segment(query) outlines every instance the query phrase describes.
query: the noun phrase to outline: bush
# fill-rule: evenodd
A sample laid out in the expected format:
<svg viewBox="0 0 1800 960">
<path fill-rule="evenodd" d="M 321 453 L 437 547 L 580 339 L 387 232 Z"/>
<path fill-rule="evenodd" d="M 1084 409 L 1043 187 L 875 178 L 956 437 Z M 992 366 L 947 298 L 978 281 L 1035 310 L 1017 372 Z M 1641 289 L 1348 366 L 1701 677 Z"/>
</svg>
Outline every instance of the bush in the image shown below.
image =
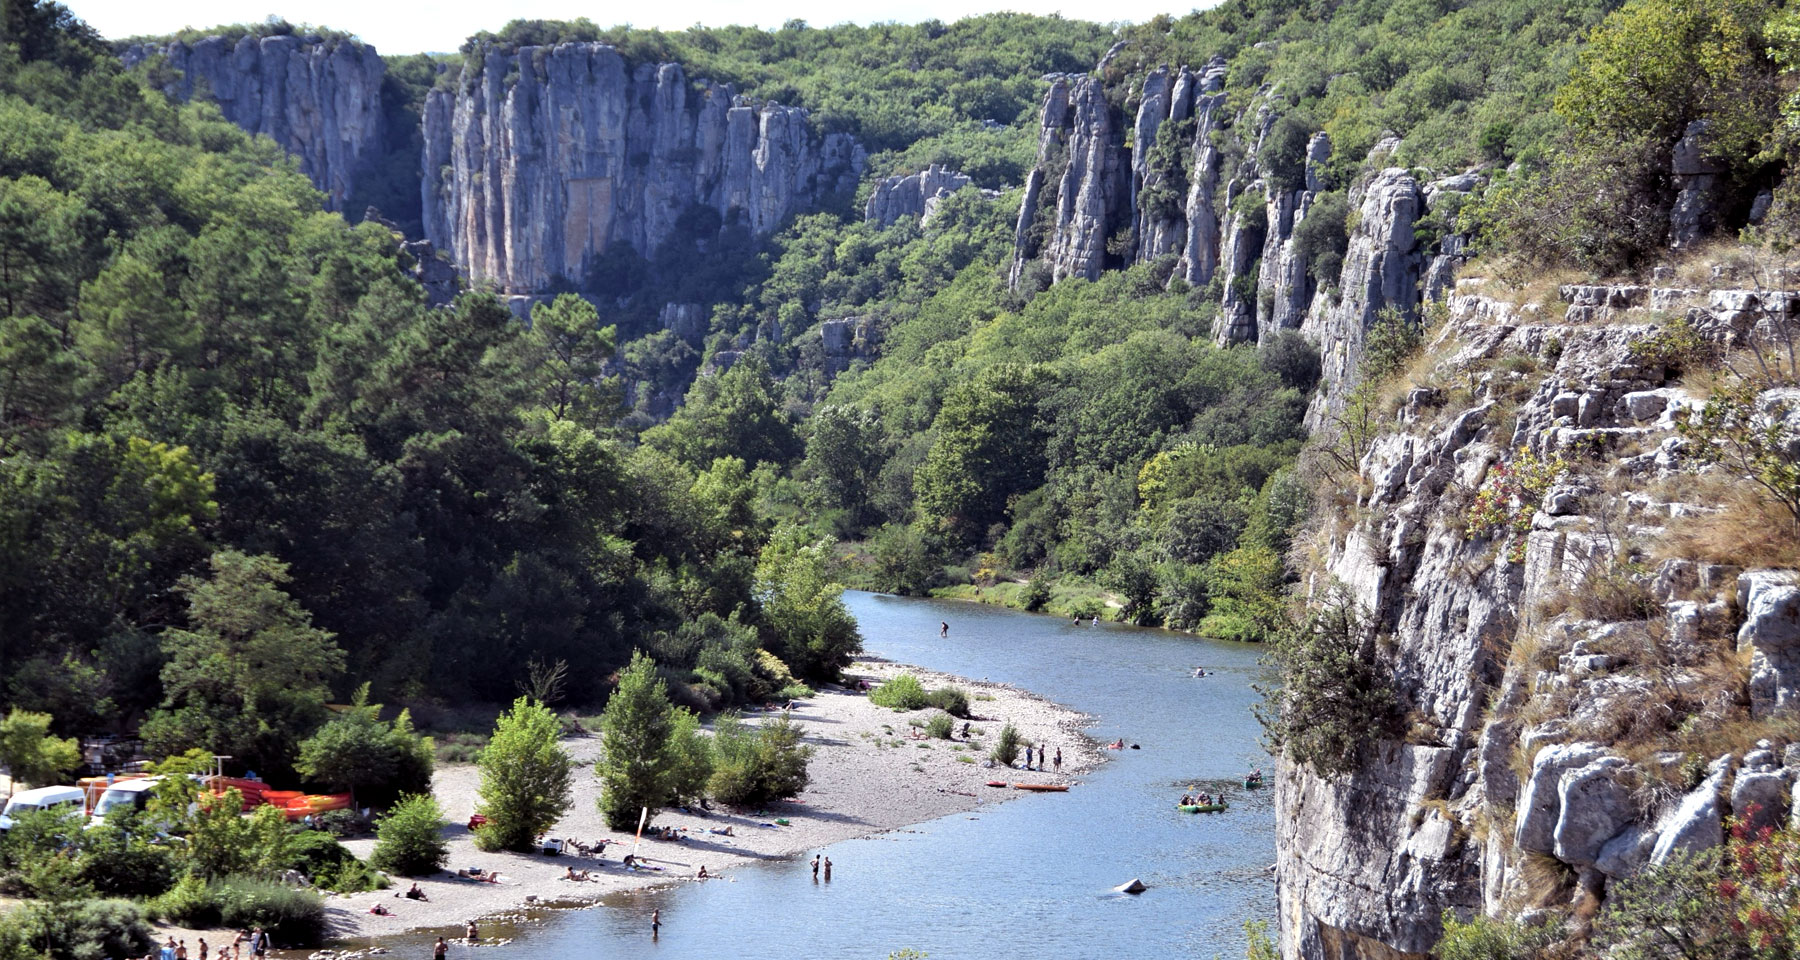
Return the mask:
<svg viewBox="0 0 1800 960">
<path fill-rule="evenodd" d="M 1367 618 L 1354 600 L 1340 593 L 1304 618 L 1276 632 L 1270 657 L 1278 671 L 1279 685 L 1257 686 L 1265 700 L 1254 709 L 1273 748 L 1284 749 L 1292 760 L 1310 766 L 1317 775 L 1327 779 L 1353 769 L 1358 749 L 1395 727 L 1397 699 L 1384 668 L 1374 656 L 1374 638 Z"/>
<path fill-rule="evenodd" d="M 570 805 L 571 760 L 559 743 L 561 724 L 549 709 L 527 697 L 521 697 L 497 720 L 495 732 L 479 761 L 482 773 L 478 811 L 489 819 L 477 833 L 476 842 L 483 850 L 527 849 L 533 839 L 559 821 Z"/>
<path fill-rule="evenodd" d="M 1051 599 L 1052 593 L 1049 583 L 1045 577 L 1035 575 L 1026 585 L 1021 594 L 1021 599 L 1024 609 L 1029 612 L 1035 612 L 1041 610 Z"/>
<path fill-rule="evenodd" d="M 952 716 L 947 713 L 940 712 L 932 716 L 925 725 L 926 732 L 933 738 L 947 740 L 952 738 L 955 724 Z"/>
<path fill-rule="evenodd" d="M 1008 723 L 1003 726 L 990 753 L 990 757 L 997 763 L 1006 766 L 1011 766 L 1017 758 L 1020 750 L 1025 744 L 1024 739 L 1014 725 Z"/>
<path fill-rule="evenodd" d="M 877 705 L 900 711 L 908 711 L 922 709 L 929 704 L 925 690 L 918 680 L 909 673 L 901 673 L 870 693 L 869 700 Z"/>
<path fill-rule="evenodd" d="M 356 809 L 347 808 L 329 811 L 316 815 L 313 819 L 315 826 L 334 837 L 340 839 L 359 836 L 372 832 L 373 823 Z"/>
<path fill-rule="evenodd" d="M 930 691 L 926 697 L 927 705 L 939 709 L 952 716 L 960 718 L 967 718 L 971 715 L 968 696 L 962 689 L 952 686 Z"/>
<path fill-rule="evenodd" d="M 442 867 L 448 856 L 447 844 L 441 833 L 443 814 L 436 801 L 427 793 L 403 798 L 381 822 L 378 828 L 378 838 L 370 863 L 381 869 L 403 875 L 416 875 L 434 872 Z"/>
<path fill-rule="evenodd" d="M 319 944 L 325 929 L 325 910 L 323 898 L 316 891 L 296 889 L 272 882 L 235 875 L 215 882 L 213 888 L 219 910 L 220 922 L 225 926 L 242 929 L 260 926 L 284 948 L 309 947 Z"/>
<path fill-rule="evenodd" d="M 150 950 L 152 932 L 139 907 L 130 901 L 115 899 L 100 899 L 61 904 L 34 903 L 22 920 L 22 926 L 51 945 L 48 954 L 51 960 L 97 960 L 104 957 L 140 957 Z"/>
<path fill-rule="evenodd" d="M 428 790 L 433 770 L 434 745 L 431 738 L 415 734 L 409 711 L 403 708 L 391 723 L 379 720 L 382 705 L 368 703 L 369 685 L 364 683 L 355 694 L 350 709 L 336 715 L 301 745 L 296 769 L 309 781 L 323 784 L 333 790 L 355 790 L 362 801 L 382 808 L 392 803 L 400 794 Z"/>
<path fill-rule="evenodd" d="M 304 831 L 293 837 L 288 868 L 299 871 L 316 887 L 340 893 L 352 893 L 384 889 L 388 882 L 330 835 L 320 831 Z"/>
<path fill-rule="evenodd" d="M 815 690 L 806 684 L 798 682 L 793 682 L 781 688 L 777 694 L 777 699 L 784 700 L 796 700 L 809 698 L 815 695 Z"/>
<path fill-rule="evenodd" d="M 752 806 L 798 794 L 809 782 L 808 765 L 813 749 L 801 745 L 799 728 L 785 717 L 770 720 L 753 730 L 745 726 L 736 715 L 727 713 L 716 721 L 714 739 L 715 763 L 708 785 L 712 796 L 721 802 L 738 806 Z"/>
<path fill-rule="evenodd" d="M 1466 923 L 1458 920 L 1453 912 L 1447 910 L 1443 916 L 1444 935 L 1436 949 L 1436 955 L 1443 960 L 1533 960 L 1558 939 L 1554 926 L 1526 927 L 1514 922 L 1477 915 Z"/>
<path fill-rule="evenodd" d="M 215 889 L 199 877 L 189 875 L 184 877 L 170 889 L 149 904 L 149 910 L 153 916 L 190 929 L 214 927 L 220 924 L 220 904 Z"/>
</svg>

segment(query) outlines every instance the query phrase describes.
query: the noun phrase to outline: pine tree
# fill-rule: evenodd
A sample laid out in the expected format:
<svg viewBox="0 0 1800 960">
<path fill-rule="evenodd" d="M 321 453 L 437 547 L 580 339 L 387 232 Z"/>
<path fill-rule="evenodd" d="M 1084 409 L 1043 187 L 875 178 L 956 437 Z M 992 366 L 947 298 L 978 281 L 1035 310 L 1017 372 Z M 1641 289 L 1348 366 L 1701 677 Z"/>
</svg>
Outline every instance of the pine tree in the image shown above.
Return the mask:
<svg viewBox="0 0 1800 960">
<path fill-rule="evenodd" d="M 549 709 L 527 697 L 520 697 L 497 721 L 495 731 L 478 762 L 482 772 L 478 813 L 489 821 L 477 830 L 477 844 L 486 850 L 526 850 L 534 838 L 553 827 L 571 805 L 572 760 L 559 744 L 561 724 Z"/>
</svg>

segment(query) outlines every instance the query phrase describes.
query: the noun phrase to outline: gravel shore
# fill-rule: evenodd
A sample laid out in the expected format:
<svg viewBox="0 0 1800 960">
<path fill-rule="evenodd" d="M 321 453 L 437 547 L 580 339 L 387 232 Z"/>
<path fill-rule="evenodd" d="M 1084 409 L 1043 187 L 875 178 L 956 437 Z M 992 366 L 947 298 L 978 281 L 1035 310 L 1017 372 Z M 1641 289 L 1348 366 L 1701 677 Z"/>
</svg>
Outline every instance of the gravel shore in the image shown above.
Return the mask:
<svg viewBox="0 0 1800 960">
<path fill-rule="evenodd" d="M 972 742 L 917 739 L 908 719 L 924 720 L 934 711 L 899 713 L 871 704 L 865 694 L 832 687 L 797 705 L 793 716 L 816 751 L 810 766 L 811 784 L 799 798 L 740 814 L 720 808 L 703 817 L 665 810 L 654 822 L 686 830 L 683 842 L 644 840 L 638 852 L 656 870 L 628 872 L 620 861 L 631 849 L 631 835 L 606 830 L 596 807 L 600 787 L 591 770 L 600 745 L 598 736 L 564 741 L 579 764 L 571 810 L 550 835 L 590 843 L 602 838 L 615 841 L 601 858 L 481 852 L 463 826 L 474 809 L 479 775 L 474 765 L 440 765 L 433 790 L 451 821 L 449 867 L 499 871 L 499 883 L 471 882 L 446 873 L 417 880 L 430 900 L 422 902 L 394 896 L 413 881 L 399 878 L 389 891 L 329 897 L 331 936 L 341 949 L 367 948 L 385 937 L 409 931 L 449 927 L 547 905 L 581 905 L 618 891 L 693 880 L 700 867 L 722 875 L 755 861 L 799 859 L 841 840 L 887 831 L 1021 795 L 1019 791 L 986 787 L 988 781 L 1069 784 L 1102 761 L 1103 753 L 1082 731 L 1091 718 L 1017 688 L 961 678 L 867 657 L 853 664 L 846 676 L 876 682 L 910 671 L 930 688 L 954 683 L 971 694 Z M 1002 723 L 1013 723 L 1027 740 L 1063 751 L 1061 773 L 986 768 L 984 758 Z M 346 842 L 360 857 L 369 855 L 373 839 Z M 562 879 L 570 865 L 595 878 L 585 882 Z M 375 904 L 385 905 L 392 915 L 370 914 Z M 729 827 L 733 836 L 711 833 Z M 779 817 L 789 825 L 770 826 Z"/>
</svg>

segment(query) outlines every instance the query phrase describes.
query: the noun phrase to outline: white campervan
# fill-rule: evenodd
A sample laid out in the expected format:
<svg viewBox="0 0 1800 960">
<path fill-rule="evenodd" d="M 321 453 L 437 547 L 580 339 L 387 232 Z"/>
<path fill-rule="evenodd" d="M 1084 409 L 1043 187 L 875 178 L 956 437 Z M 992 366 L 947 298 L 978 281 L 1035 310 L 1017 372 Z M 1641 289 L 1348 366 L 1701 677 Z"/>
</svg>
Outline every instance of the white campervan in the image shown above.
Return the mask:
<svg viewBox="0 0 1800 960">
<path fill-rule="evenodd" d="M 83 794 L 80 788 L 71 786 L 49 786 L 16 792 L 5 805 L 4 812 L 0 812 L 0 831 L 9 830 L 13 825 L 13 818 L 28 812 L 43 810 L 68 809 L 81 810 L 84 802 Z"/>
<path fill-rule="evenodd" d="M 146 808 L 156 785 L 162 779 L 159 775 L 122 780 L 107 788 L 96 803 L 88 827 L 92 828 L 101 824 L 108 813 L 129 810 L 141 811 Z"/>
</svg>

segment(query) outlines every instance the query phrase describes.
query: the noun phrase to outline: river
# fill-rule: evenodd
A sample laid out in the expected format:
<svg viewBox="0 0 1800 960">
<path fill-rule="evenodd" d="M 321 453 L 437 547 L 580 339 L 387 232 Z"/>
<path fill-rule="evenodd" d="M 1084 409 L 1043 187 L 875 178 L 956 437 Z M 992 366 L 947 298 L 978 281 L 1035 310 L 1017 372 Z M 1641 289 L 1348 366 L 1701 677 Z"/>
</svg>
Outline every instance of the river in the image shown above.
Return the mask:
<svg viewBox="0 0 1800 960">
<path fill-rule="evenodd" d="M 1097 717 L 1089 733 L 1104 742 L 1120 737 L 1143 748 L 1121 751 L 1067 794 L 1029 796 L 880 836 L 847 841 L 826 849 L 838 869 L 832 884 L 813 884 L 806 869 L 792 863 L 740 868 L 729 883 L 689 884 L 613 897 L 595 909 L 550 914 L 545 924 L 523 927 L 513 944 L 480 952 L 483 960 L 586 960 L 590 957 L 713 960 L 738 957 L 879 959 L 908 946 L 936 960 L 1171 957 L 1234 960 L 1244 955 L 1243 921 L 1274 918 L 1272 794 L 1232 784 L 1233 805 L 1223 814 L 1182 815 L 1173 805 L 1191 783 L 1213 791 L 1256 766 L 1270 769 L 1252 713 L 1260 649 L 1167 632 L 1105 624 L 1094 626 L 978 605 L 851 592 L 845 596 L 871 654 L 956 674 L 1014 684 Z M 1139 897 L 1112 893 L 1111 888 L 1138 876 L 1151 888 Z M 652 907 L 662 910 L 663 936 L 651 943 L 644 920 Z M 948 639 L 938 638 L 940 620 L 951 624 Z M 1192 678 L 1196 665 L 1219 675 Z"/>
</svg>

